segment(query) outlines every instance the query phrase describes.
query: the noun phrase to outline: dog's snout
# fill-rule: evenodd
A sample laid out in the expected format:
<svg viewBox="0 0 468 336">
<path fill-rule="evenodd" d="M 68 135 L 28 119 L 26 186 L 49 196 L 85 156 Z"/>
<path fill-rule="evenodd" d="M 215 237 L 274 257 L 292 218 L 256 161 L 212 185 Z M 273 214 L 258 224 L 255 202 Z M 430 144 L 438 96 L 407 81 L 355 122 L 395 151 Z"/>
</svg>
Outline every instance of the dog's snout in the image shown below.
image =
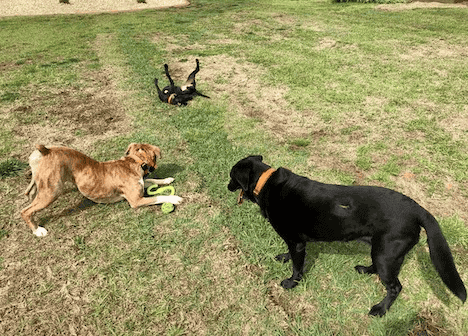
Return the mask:
<svg viewBox="0 0 468 336">
<path fill-rule="evenodd" d="M 153 167 L 149 167 L 149 171 L 150 173 L 154 171 L 156 169 Z"/>
</svg>

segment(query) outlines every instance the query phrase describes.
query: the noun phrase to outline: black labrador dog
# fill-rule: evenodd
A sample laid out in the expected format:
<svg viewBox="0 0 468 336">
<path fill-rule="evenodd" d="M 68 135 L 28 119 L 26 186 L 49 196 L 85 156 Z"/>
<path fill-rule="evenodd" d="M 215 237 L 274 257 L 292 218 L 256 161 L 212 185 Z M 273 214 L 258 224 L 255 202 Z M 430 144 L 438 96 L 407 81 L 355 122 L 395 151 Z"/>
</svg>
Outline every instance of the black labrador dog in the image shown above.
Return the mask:
<svg viewBox="0 0 468 336">
<path fill-rule="evenodd" d="M 355 266 L 356 271 L 365 274 L 378 274 L 387 291 L 386 297 L 379 303 L 373 306 L 368 314 L 376 316 L 383 316 L 398 296 L 402 288 L 398 275 L 405 256 L 418 241 L 421 227 L 426 230 L 431 260 L 446 286 L 464 303 L 467 296 L 465 287 L 458 273 L 449 247 L 435 218 L 427 211 L 410 198 L 400 193 L 386 188 L 371 186 L 348 186 L 323 184 L 295 174 L 284 168 L 274 169 L 262 162 L 262 156 L 250 156 L 239 161 L 231 169 L 228 190 L 233 191 L 241 189 L 238 202 L 247 199 L 259 205 L 261 212 L 288 246 L 288 253 L 277 255 L 276 260 L 284 262 L 292 259 L 293 273 L 291 277 L 282 281 L 281 286 L 287 289 L 295 287 L 303 276 L 306 241 L 340 241 L 363 240 L 371 243 L 372 266 Z"/>
<path fill-rule="evenodd" d="M 200 60 L 196 59 L 196 67 L 194 71 L 189 75 L 187 80 L 185 84 L 181 87 L 175 86 L 173 81 L 169 74 L 168 65 L 164 63 L 165 73 L 171 85 L 165 87 L 161 91 L 158 85 L 158 80 L 156 77 L 154 80 L 155 85 L 157 89 L 159 97 L 162 102 L 174 105 L 187 105 L 187 102 L 191 100 L 196 96 L 201 96 L 207 98 L 211 98 L 196 91 L 196 86 L 195 75 L 200 71 L 199 65 L 199 61 Z"/>
</svg>

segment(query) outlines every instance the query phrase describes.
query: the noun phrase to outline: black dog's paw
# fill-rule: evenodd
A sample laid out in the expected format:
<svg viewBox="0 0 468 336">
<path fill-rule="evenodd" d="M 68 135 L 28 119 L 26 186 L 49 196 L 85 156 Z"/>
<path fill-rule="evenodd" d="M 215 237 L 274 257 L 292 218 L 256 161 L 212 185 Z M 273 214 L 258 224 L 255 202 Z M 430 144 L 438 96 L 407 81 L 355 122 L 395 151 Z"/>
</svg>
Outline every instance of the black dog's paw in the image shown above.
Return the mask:
<svg viewBox="0 0 468 336">
<path fill-rule="evenodd" d="M 375 274 L 376 272 L 375 267 L 372 265 L 368 267 L 360 265 L 356 265 L 358 266 L 355 266 L 355 269 L 358 273 L 363 274 Z"/>
<path fill-rule="evenodd" d="M 275 260 L 281 262 L 285 263 L 291 259 L 291 257 L 290 253 L 283 253 L 285 254 L 280 254 L 275 257 Z"/>
<path fill-rule="evenodd" d="M 369 312 L 369 315 L 381 317 L 385 315 L 387 311 L 384 306 L 380 303 L 375 305 L 374 305 Z"/>
<path fill-rule="evenodd" d="M 289 278 L 284 280 L 283 280 L 280 285 L 284 288 L 287 289 L 291 289 L 297 286 L 298 284 L 298 282 Z"/>
</svg>

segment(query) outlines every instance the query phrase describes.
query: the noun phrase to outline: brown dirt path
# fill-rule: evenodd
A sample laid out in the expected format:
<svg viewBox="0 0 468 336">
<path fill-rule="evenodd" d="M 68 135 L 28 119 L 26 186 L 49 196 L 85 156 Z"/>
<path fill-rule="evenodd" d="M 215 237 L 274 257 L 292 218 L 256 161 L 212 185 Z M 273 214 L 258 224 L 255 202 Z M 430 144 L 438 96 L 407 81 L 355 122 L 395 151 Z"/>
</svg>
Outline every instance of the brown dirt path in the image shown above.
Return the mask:
<svg viewBox="0 0 468 336">
<path fill-rule="evenodd" d="M 191 3 L 187 0 L 146 0 L 146 3 L 138 3 L 137 0 L 70 0 L 68 4 L 63 4 L 56 0 L 1 0 L 0 13 L 0 17 L 15 16 L 53 15 L 56 14 L 87 14 L 107 12 L 133 11 L 145 9 L 176 7 L 182 7 L 187 6 Z"/>
</svg>

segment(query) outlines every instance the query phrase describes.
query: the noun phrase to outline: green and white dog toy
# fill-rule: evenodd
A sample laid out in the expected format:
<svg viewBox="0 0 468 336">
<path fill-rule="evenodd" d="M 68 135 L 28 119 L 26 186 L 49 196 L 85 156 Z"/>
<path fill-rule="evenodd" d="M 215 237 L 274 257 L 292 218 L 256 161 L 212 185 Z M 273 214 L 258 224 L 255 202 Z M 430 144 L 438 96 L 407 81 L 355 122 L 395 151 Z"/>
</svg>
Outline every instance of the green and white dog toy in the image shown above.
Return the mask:
<svg viewBox="0 0 468 336">
<path fill-rule="evenodd" d="M 158 195 L 167 195 L 165 196 L 174 195 L 175 193 L 175 188 L 172 186 L 166 186 L 159 188 L 158 189 L 158 185 L 155 184 L 150 186 L 147 189 L 147 194 L 151 196 Z M 175 208 L 174 204 L 167 202 L 166 202 L 161 205 L 161 209 L 162 213 L 167 214 L 171 213 Z"/>
</svg>

